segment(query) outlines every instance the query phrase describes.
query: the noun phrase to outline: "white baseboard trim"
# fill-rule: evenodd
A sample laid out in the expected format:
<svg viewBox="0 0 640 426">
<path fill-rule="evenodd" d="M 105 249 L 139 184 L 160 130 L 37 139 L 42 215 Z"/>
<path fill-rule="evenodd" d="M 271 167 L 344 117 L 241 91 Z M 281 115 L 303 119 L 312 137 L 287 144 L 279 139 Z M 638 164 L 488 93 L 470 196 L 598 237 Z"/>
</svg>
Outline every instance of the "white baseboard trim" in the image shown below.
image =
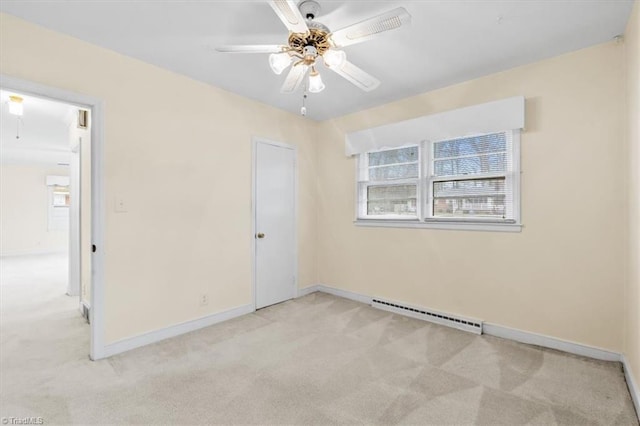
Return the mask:
<svg viewBox="0 0 640 426">
<path fill-rule="evenodd" d="M 304 288 L 298 288 L 296 298 L 302 297 L 312 293 L 318 292 L 319 291 L 319 287 L 318 285 L 315 285 Z"/>
<path fill-rule="evenodd" d="M 638 418 L 640 421 L 640 388 L 633 375 L 629 364 L 626 358 L 623 353 L 621 356 L 625 378 L 632 400 L 633 401 Z"/>
<path fill-rule="evenodd" d="M 316 287 L 318 287 L 318 291 L 344 298 L 349 299 L 354 301 L 371 305 L 372 301 L 372 297 L 332 287 L 325 285 L 321 284 Z"/>
<path fill-rule="evenodd" d="M 500 325 L 484 322 L 484 334 L 507 339 L 519 342 L 553 349 L 578 355 L 600 360 L 621 362 L 621 354 L 607 350 L 582 344 L 564 340 L 548 336 L 526 331 L 511 328 Z"/>
<path fill-rule="evenodd" d="M 483 324 L 483 333 L 485 334 L 533 345 L 554 349 L 570 353 L 600 360 L 622 362 L 622 354 L 607 350 L 543 335 L 485 322 Z M 348 291 L 335 288 L 321 284 L 316 286 L 319 291 L 367 304 L 372 304 L 372 297 Z"/>
<path fill-rule="evenodd" d="M 166 328 L 145 333 L 140 335 L 125 339 L 106 345 L 104 349 L 104 357 L 108 357 L 160 341 L 187 333 L 240 316 L 254 312 L 254 305 L 248 304 L 222 312 L 213 314 L 205 317 L 177 324 Z"/>
</svg>

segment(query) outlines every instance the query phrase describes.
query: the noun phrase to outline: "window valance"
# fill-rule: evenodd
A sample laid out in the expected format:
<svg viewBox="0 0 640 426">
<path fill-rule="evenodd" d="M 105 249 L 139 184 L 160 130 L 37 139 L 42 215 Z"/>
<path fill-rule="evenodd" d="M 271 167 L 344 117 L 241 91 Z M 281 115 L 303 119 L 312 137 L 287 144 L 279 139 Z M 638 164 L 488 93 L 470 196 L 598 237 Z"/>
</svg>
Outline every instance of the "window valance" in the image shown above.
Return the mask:
<svg viewBox="0 0 640 426">
<path fill-rule="evenodd" d="M 350 133 L 346 135 L 345 146 L 346 155 L 351 156 L 377 150 L 418 144 L 422 141 L 438 141 L 467 136 L 510 130 L 523 129 L 525 124 L 525 98 L 520 96 L 505 99 L 434 114 L 424 116 L 395 123 Z"/>
</svg>

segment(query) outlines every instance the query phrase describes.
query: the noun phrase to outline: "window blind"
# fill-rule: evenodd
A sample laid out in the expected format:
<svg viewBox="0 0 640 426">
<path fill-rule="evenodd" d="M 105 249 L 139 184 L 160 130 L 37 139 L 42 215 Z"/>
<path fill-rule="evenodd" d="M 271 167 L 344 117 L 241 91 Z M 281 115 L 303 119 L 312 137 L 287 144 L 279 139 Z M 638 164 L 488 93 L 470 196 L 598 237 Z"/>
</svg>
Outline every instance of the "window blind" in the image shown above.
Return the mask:
<svg viewBox="0 0 640 426">
<path fill-rule="evenodd" d="M 361 157 L 359 189 L 360 198 L 358 217 L 386 217 L 417 218 L 418 194 L 418 182 L 420 166 L 419 150 L 417 146 L 369 153 Z"/>
<path fill-rule="evenodd" d="M 513 219 L 513 184 L 512 141 L 511 132 L 500 132 L 490 134 L 433 142 L 429 188 L 432 200 L 431 218 L 472 218 Z"/>
</svg>

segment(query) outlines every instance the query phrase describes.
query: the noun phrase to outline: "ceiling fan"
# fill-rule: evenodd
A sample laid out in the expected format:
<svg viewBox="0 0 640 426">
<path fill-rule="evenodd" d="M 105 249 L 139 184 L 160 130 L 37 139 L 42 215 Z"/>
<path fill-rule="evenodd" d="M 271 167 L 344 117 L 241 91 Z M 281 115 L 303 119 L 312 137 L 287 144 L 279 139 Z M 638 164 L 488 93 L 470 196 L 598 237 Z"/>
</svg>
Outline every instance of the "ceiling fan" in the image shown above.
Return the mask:
<svg viewBox="0 0 640 426">
<path fill-rule="evenodd" d="M 281 93 L 293 93 L 299 87 L 309 70 L 308 91 L 312 93 L 322 92 L 325 86 L 316 67 L 317 61 L 322 58 L 324 65 L 364 91 L 371 91 L 379 86 L 380 81 L 347 60 L 343 47 L 369 40 L 385 32 L 397 29 L 410 23 L 412 17 L 404 8 L 400 7 L 333 32 L 326 25 L 314 20 L 320 11 L 320 5 L 315 0 L 303 0 L 297 6 L 295 0 L 269 0 L 270 5 L 289 31 L 289 37 L 286 45 L 231 45 L 218 47 L 217 51 L 231 53 L 270 53 L 269 63 L 274 73 L 280 74 L 290 66 L 292 66 L 281 88 Z"/>
</svg>

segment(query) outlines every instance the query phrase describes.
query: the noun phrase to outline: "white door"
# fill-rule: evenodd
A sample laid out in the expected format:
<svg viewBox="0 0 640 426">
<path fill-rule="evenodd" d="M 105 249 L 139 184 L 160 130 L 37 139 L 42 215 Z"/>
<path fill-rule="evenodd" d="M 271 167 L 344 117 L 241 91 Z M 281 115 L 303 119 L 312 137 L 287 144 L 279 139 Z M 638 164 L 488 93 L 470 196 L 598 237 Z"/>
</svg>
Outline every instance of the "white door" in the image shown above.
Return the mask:
<svg viewBox="0 0 640 426">
<path fill-rule="evenodd" d="M 295 152 L 293 148 L 260 141 L 255 143 L 255 236 L 255 265 L 256 309 L 291 299 L 295 296 L 295 255 L 296 251 L 295 240 Z"/>
<path fill-rule="evenodd" d="M 81 248 L 80 243 L 80 208 L 81 204 L 80 195 L 80 153 L 81 139 L 72 142 L 70 162 L 69 183 L 70 198 L 69 217 L 69 273 L 67 293 L 70 296 L 80 296 L 80 252 Z"/>
</svg>

